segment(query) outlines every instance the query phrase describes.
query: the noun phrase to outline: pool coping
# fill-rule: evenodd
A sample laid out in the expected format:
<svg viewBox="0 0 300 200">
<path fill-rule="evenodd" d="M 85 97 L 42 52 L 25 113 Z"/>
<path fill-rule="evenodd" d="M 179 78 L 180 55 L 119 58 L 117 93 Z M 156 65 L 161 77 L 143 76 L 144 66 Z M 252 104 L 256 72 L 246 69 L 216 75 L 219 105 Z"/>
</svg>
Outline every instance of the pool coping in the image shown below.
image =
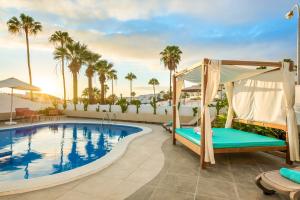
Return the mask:
<svg viewBox="0 0 300 200">
<path fill-rule="evenodd" d="M 51 175 L 43 176 L 25 180 L 16 180 L 0 182 L 0 196 L 16 194 L 39 190 L 64 184 L 69 182 L 74 181 L 93 174 L 98 172 L 104 169 L 122 157 L 125 153 L 130 143 L 135 139 L 151 133 L 152 129 L 148 127 L 141 126 L 134 124 L 134 125 L 122 123 L 112 123 L 112 125 L 118 125 L 132 127 L 137 127 L 143 130 L 136 133 L 137 134 L 132 134 L 126 137 L 122 140 L 108 153 L 104 156 L 90 163 L 80 167 L 67 171 Z M 99 121 L 93 120 L 85 120 L 81 121 L 77 120 L 65 120 L 61 121 L 54 121 L 35 123 L 30 124 L 26 125 L 18 125 L 10 127 L 0 128 L 0 130 L 7 130 L 16 128 L 31 127 L 43 125 L 56 124 L 72 123 L 89 124 L 99 124 Z"/>
</svg>

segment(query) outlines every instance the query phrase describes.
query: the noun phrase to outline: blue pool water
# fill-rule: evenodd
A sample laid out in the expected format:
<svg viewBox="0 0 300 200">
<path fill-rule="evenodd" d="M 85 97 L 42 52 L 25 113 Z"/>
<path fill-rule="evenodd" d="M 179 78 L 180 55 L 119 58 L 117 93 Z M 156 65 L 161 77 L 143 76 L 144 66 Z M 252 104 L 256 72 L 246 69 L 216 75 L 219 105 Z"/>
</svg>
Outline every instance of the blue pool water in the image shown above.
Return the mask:
<svg viewBox="0 0 300 200">
<path fill-rule="evenodd" d="M 84 124 L 53 124 L 51 125 L 43 125 L 26 128 L 13 129 L 0 131 L 0 152 L 4 150 L 12 151 L 12 155 L 0 158 L 0 181 L 27 179 L 64 172 L 87 164 L 100 158 L 106 154 L 123 138 L 131 134 L 141 131 L 141 129 L 136 127 L 123 126 L 119 125 L 106 125 Z"/>
</svg>

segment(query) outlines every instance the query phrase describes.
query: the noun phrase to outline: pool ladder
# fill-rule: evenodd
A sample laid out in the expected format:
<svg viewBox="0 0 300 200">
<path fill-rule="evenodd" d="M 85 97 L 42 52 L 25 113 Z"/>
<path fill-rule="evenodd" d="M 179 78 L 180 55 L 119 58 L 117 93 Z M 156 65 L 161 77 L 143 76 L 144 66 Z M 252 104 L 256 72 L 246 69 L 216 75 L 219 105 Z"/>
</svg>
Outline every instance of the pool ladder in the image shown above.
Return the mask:
<svg viewBox="0 0 300 200">
<path fill-rule="evenodd" d="M 107 125 L 108 124 L 112 125 L 113 123 L 113 122 L 112 118 L 113 117 L 114 117 L 114 120 L 116 120 L 116 114 L 114 113 L 112 114 L 114 115 L 111 117 L 108 112 L 104 112 L 107 114 L 102 118 L 102 127 L 104 123 L 104 121 L 107 121 Z"/>
</svg>

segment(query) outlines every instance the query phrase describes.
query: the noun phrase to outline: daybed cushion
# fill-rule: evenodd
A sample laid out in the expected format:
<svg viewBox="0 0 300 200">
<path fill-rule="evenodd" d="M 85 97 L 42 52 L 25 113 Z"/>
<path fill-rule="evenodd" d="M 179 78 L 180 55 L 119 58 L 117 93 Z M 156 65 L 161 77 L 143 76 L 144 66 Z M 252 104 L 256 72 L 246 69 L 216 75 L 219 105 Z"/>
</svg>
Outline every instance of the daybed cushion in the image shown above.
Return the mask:
<svg viewBox="0 0 300 200">
<path fill-rule="evenodd" d="M 254 133 L 242 131 L 231 128 L 213 128 L 213 147 L 216 148 L 229 148 L 250 147 L 273 146 L 286 146 L 286 145 L 285 141 L 278 139 L 260 135 Z M 178 128 L 177 130 L 176 128 L 176 133 L 187 139 L 195 144 L 199 145 L 200 143 L 200 135 L 195 133 L 193 129 L 194 128 Z"/>
</svg>

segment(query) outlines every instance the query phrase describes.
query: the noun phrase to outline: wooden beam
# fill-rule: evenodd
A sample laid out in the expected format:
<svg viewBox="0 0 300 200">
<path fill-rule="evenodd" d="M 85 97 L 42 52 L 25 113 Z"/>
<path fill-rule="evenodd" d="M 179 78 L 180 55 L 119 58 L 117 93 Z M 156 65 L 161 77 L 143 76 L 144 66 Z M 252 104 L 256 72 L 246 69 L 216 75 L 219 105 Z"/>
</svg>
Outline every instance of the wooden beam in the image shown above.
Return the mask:
<svg viewBox="0 0 300 200">
<path fill-rule="evenodd" d="M 176 77 L 177 76 L 173 75 L 173 106 L 172 104 L 173 108 L 173 121 L 172 126 L 173 128 L 172 133 L 173 145 L 176 145 L 175 131 L 176 129 L 176 116 L 177 118 L 176 113 L 177 106 L 176 99 Z"/>
<path fill-rule="evenodd" d="M 189 140 L 188 140 L 180 135 L 175 133 L 175 136 L 176 140 L 183 144 L 188 148 L 197 154 L 201 156 L 200 150 L 200 146 L 195 144 Z"/>
<path fill-rule="evenodd" d="M 278 68 L 282 67 L 282 62 L 276 62 L 260 61 L 250 61 L 234 60 L 222 60 L 222 65 L 240 65 L 249 66 L 253 66 L 258 67 L 256 66 L 276 67 L 280 67 Z"/>
<path fill-rule="evenodd" d="M 241 123 L 246 124 L 259 126 L 264 127 L 279 129 L 285 131 L 287 131 L 287 126 L 285 125 L 271 123 L 263 122 L 248 120 L 243 119 L 239 119 L 235 118 L 234 120 L 233 118 L 233 122 Z"/>
<path fill-rule="evenodd" d="M 287 146 L 259 146 L 257 147 L 249 147 L 231 148 L 214 148 L 214 153 L 237 153 L 250 152 L 267 151 L 283 151 L 287 150 Z"/>
<path fill-rule="evenodd" d="M 201 117 L 201 141 L 200 156 L 201 154 L 200 161 L 200 165 L 202 169 L 205 169 L 205 139 L 206 135 L 205 124 L 205 115 L 203 112 L 203 114 Z M 204 108 L 205 101 L 206 95 L 207 83 L 208 79 L 208 75 L 207 71 L 209 60 L 205 58 L 203 62 L 202 73 L 202 82 L 201 87 L 202 85 L 201 91 L 202 95 L 202 107 Z"/>
</svg>

